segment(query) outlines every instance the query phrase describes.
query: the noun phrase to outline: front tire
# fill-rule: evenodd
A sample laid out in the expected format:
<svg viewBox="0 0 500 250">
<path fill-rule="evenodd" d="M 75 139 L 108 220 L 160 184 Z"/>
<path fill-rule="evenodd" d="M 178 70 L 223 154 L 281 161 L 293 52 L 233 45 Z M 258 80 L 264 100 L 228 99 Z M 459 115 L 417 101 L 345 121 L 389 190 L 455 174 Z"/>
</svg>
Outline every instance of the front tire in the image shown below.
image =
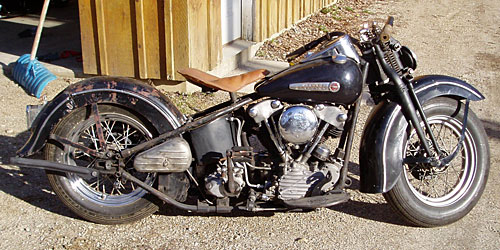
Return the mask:
<svg viewBox="0 0 500 250">
<path fill-rule="evenodd" d="M 413 225 L 428 227 L 447 225 L 464 217 L 477 203 L 485 187 L 489 171 L 489 148 L 486 134 L 481 122 L 473 112 L 469 110 L 464 142 L 461 151 L 448 165 L 441 169 L 433 167 L 428 164 L 406 164 L 395 186 L 388 192 L 383 195 L 390 205 Z M 424 104 L 423 108 L 429 123 L 439 145 L 446 154 L 451 154 L 457 145 L 461 132 L 464 113 L 464 106 L 460 101 L 449 98 L 436 98 Z M 425 156 L 419 142 L 414 129 L 407 129 L 407 135 L 404 144 L 404 156 L 420 157 Z"/>
<path fill-rule="evenodd" d="M 131 182 L 117 176 L 107 175 L 100 175 L 96 177 L 83 177 L 76 174 L 63 174 L 52 172 L 47 172 L 49 183 L 62 202 L 75 213 L 86 220 L 102 224 L 112 224 L 127 223 L 141 219 L 150 215 L 158 210 L 158 206 L 153 202 L 154 198 L 143 189 Z M 111 105 L 98 105 L 100 120 L 107 147 L 119 151 L 150 139 L 157 133 L 156 129 L 147 123 L 137 115 L 120 107 Z M 96 122 L 88 107 L 83 107 L 65 116 L 51 132 L 62 137 L 96 150 L 101 151 L 96 132 Z M 53 143 L 47 145 L 45 151 L 45 160 L 73 165 L 92 167 L 96 164 L 96 158 L 74 148 Z M 133 156 L 129 159 L 125 159 L 127 171 L 152 186 L 155 182 L 156 175 L 149 173 L 140 173 L 135 171 L 132 166 Z"/>
</svg>

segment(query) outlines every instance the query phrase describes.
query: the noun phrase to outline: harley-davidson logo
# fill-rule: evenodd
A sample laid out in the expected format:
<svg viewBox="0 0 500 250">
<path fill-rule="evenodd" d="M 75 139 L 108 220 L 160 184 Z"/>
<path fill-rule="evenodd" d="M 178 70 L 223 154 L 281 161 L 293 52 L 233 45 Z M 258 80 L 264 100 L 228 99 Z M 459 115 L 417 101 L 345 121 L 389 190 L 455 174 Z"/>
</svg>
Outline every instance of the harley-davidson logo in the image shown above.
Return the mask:
<svg viewBox="0 0 500 250">
<path fill-rule="evenodd" d="M 334 81 L 332 82 L 307 82 L 293 83 L 289 85 L 289 89 L 301 91 L 308 91 L 329 92 L 338 92 L 340 89 L 340 83 Z"/>
<path fill-rule="evenodd" d="M 332 92 L 338 92 L 340 89 L 340 83 L 333 81 L 335 82 L 331 82 L 329 85 L 329 90 Z"/>
</svg>

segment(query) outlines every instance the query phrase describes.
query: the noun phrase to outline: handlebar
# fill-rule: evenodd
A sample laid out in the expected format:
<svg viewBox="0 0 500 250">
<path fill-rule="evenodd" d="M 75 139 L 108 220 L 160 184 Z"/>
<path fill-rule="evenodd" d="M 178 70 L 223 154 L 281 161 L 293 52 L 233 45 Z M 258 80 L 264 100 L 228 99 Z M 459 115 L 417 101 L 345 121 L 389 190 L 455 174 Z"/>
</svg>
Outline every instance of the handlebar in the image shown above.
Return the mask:
<svg viewBox="0 0 500 250">
<path fill-rule="evenodd" d="M 381 32 L 380 36 L 380 40 L 384 43 L 388 41 L 389 41 L 390 38 L 392 33 L 394 18 L 391 16 L 389 16 Z"/>
</svg>

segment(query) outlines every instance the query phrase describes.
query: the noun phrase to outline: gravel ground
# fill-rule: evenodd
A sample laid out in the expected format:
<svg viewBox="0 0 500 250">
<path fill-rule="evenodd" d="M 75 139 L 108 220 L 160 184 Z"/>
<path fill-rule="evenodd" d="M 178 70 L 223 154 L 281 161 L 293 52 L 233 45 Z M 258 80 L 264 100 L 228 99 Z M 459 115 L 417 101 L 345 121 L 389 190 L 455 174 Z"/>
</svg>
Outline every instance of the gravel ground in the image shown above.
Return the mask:
<svg viewBox="0 0 500 250">
<path fill-rule="evenodd" d="M 0 209 L 3 215 L 0 220 L 0 249 L 107 249 L 111 248 L 160 249 L 191 249 L 195 248 L 212 249 L 264 249 L 314 248 L 323 249 L 341 248 L 358 249 L 392 249 L 396 248 L 413 249 L 496 249 L 500 248 L 500 166 L 500 118 L 495 111 L 500 104 L 500 91 L 497 85 L 500 67 L 500 26 L 500 3 L 495 0 L 468 1 L 464 0 L 416 0 L 412 1 L 382 1 L 366 7 L 367 19 L 383 20 L 387 15 L 395 16 L 395 37 L 414 50 L 419 57 L 419 67 L 416 74 L 446 74 L 465 79 L 483 92 L 488 99 L 471 105 L 485 125 L 490 140 L 491 156 L 491 170 L 488 184 L 481 200 L 468 216 L 452 225 L 431 229 L 411 227 L 405 224 L 378 195 L 359 194 L 352 189 L 353 201 L 334 207 L 306 213 L 287 213 L 221 216 L 190 215 L 180 211 L 163 210 L 152 216 L 132 224 L 109 226 L 95 224 L 79 219 L 61 204 L 50 188 L 43 171 L 22 169 L 6 164 L 6 159 L 13 155 L 26 139 L 24 111 L 26 104 L 36 104 L 38 100 L 27 96 L 23 90 L 6 77 L 0 75 L 0 163 L 0 194 Z M 46 92 L 49 99 L 70 83 L 79 79 L 60 79 L 48 85 Z M 354 163 L 353 170 L 355 176 L 356 167 Z M 175 101 L 181 102 L 185 96 Z"/>
</svg>

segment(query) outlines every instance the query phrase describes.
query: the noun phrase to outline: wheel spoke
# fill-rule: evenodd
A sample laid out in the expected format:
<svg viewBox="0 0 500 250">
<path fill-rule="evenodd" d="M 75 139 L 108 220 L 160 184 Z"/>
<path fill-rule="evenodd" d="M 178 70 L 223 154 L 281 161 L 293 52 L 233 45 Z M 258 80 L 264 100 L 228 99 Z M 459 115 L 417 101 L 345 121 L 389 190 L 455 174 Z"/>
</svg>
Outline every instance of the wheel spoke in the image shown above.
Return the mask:
<svg viewBox="0 0 500 250">
<path fill-rule="evenodd" d="M 449 164 L 441 168 L 434 167 L 429 164 L 411 164 L 406 166 L 406 179 L 411 189 L 420 200 L 430 204 L 447 204 L 453 202 L 460 197 L 459 194 L 464 187 L 470 183 L 471 179 L 470 174 L 466 171 L 472 166 L 468 157 L 471 145 L 467 136 L 458 155 Z M 442 116 L 432 116 L 428 117 L 429 124 L 441 150 L 446 155 L 453 153 L 457 148 L 461 133 L 461 122 L 448 116 L 440 115 Z M 413 129 L 407 139 L 405 153 L 406 157 L 424 157 L 427 155 L 419 148 L 420 142 Z"/>
<path fill-rule="evenodd" d="M 99 123 L 103 133 L 104 147 L 98 138 L 97 125 L 94 114 L 87 118 L 78 131 L 73 132 L 74 136 L 67 139 L 74 144 L 82 145 L 82 148 L 69 147 L 74 149 L 71 153 L 67 153 L 65 160 L 67 164 L 74 164 L 88 168 L 95 168 L 98 158 L 91 153 L 82 151 L 84 147 L 103 154 L 107 150 L 115 150 L 120 151 L 138 144 L 152 138 L 151 134 L 142 123 L 129 117 L 119 113 L 106 113 L 100 110 L 101 114 L 99 116 Z M 130 182 L 123 182 L 120 178 L 113 175 L 98 175 L 97 177 L 83 178 L 75 174 L 71 174 L 67 176 L 73 188 L 86 199 L 91 200 L 99 205 L 104 206 L 133 202 L 143 196 L 147 192 Z M 135 177 L 151 185 L 155 181 L 156 175 L 146 174 L 131 171 Z M 133 163 L 134 155 L 124 160 L 125 164 L 124 169 L 133 169 L 132 161 Z M 111 164 L 115 165 L 118 163 L 114 160 L 110 158 Z"/>
</svg>

